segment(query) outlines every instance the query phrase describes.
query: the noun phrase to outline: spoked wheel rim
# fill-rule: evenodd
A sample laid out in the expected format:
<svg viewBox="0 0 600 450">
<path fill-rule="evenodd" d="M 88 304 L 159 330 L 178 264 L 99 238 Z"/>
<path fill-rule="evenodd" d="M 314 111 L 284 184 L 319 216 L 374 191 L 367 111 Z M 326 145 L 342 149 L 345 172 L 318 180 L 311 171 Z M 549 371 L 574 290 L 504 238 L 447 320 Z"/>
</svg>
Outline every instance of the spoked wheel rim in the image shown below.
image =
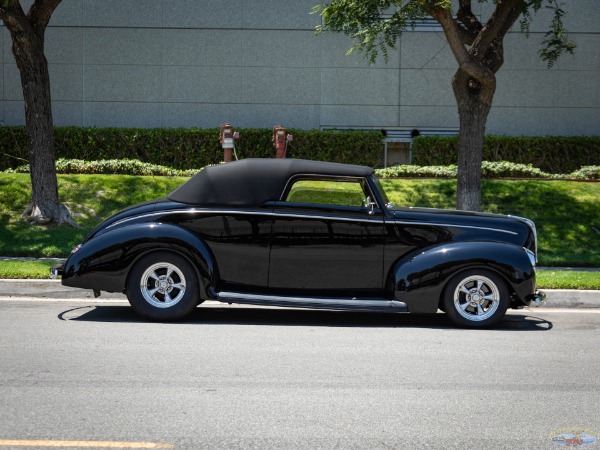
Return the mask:
<svg viewBox="0 0 600 450">
<path fill-rule="evenodd" d="M 159 262 L 147 268 L 143 274 L 140 281 L 140 290 L 145 300 L 153 306 L 160 308 L 169 308 L 179 303 L 185 294 L 186 290 L 186 282 L 185 277 L 181 269 L 171 263 L 163 262 Z"/>
<path fill-rule="evenodd" d="M 498 309 L 500 302 L 500 292 L 498 286 L 490 279 L 484 276 L 477 275 L 467 277 L 458 283 L 453 295 L 454 306 L 457 312 L 467 320 L 476 322 L 483 321 L 494 315 Z"/>
</svg>

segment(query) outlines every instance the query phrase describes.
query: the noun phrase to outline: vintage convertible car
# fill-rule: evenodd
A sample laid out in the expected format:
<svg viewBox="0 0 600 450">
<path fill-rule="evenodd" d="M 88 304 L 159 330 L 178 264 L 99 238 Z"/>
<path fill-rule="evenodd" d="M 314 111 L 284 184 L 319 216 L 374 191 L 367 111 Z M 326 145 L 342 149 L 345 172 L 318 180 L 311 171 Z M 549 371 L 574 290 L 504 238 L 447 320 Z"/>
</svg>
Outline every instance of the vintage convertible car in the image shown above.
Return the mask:
<svg viewBox="0 0 600 450">
<path fill-rule="evenodd" d="M 391 206 L 371 167 L 291 159 L 248 159 L 204 169 L 163 199 L 153 200 L 122 210 L 99 225 L 74 250 L 64 266 L 54 270 L 64 285 L 108 292 L 125 292 L 133 308 L 146 318 L 163 321 L 180 319 L 191 313 L 205 298 L 230 303 L 343 310 L 432 313 L 440 309 L 457 325 L 475 327 L 488 326 L 501 320 L 507 309 L 543 302 L 545 295 L 534 288 L 537 240 L 534 222 L 523 218 L 470 212 Z"/>
</svg>

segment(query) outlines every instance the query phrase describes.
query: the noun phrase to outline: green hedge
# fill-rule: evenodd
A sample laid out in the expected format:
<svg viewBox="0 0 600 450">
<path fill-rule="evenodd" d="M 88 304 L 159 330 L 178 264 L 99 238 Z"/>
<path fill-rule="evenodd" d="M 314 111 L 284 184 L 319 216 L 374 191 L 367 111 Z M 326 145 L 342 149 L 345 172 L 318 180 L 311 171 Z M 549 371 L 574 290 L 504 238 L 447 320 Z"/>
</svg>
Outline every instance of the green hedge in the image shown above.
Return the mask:
<svg viewBox="0 0 600 450">
<path fill-rule="evenodd" d="M 545 172 L 557 174 L 562 173 L 570 173 L 584 166 L 600 165 L 600 137 L 520 137 L 498 136 L 489 135 L 485 137 L 483 156 L 484 161 L 507 161 L 523 164 L 531 164 Z M 446 137 L 422 136 L 414 139 L 412 150 L 414 164 L 422 166 L 435 166 L 457 164 L 458 160 L 458 136 Z"/>
<path fill-rule="evenodd" d="M 110 128 L 55 127 L 55 145 L 57 158 L 91 160 L 134 159 L 144 162 L 181 169 L 199 168 L 220 162 L 223 156 L 218 137 L 219 133 L 218 129 L 132 129 Z M 383 135 L 377 131 L 311 131 L 294 129 L 288 131 L 295 136 L 288 148 L 288 157 L 339 162 L 348 162 L 375 167 L 381 165 L 383 150 Z M 25 127 L 0 127 L 0 171 L 19 166 L 28 158 L 27 137 Z M 274 157 L 275 153 L 271 141 L 272 129 L 240 129 L 240 139 L 235 143 L 239 158 L 260 157 Z"/>
<path fill-rule="evenodd" d="M 133 129 L 111 128 L 55 127 L 56 158 L 94 160 L 132 159 L 182 170 L 195 169 L 220 162 L 223 157 L 218 138 L 218 129 Z M 547 173 L 571 173 L 585 166 L 600 166 L 600 137 L 526 137 L 486 136 L 483 159 L 487 161 L 509 161 L 522 164 L 530 164 Z M 312 131 L 291 129 L 294 139 L 290 144 L 287 155 L 297 158 L 352 163 L 376 167 L 381 166 L 383 153 L 383 135 L 377 131 Z M 445 166 L 457 163 L 458 137 L 442 137 L 422 136 L 414 139 L 412 151 L 414 164 L 420 166 Z M 25 127 L 0 127 L 0 171 L 19 166 L 28 159 L 27 138 Z M 240 129 L 240 139 L 236 144 L 239 158 L 258 157 L 273 157 L 275 152 L 272 146 L 270 129 Z"/>
</svg>

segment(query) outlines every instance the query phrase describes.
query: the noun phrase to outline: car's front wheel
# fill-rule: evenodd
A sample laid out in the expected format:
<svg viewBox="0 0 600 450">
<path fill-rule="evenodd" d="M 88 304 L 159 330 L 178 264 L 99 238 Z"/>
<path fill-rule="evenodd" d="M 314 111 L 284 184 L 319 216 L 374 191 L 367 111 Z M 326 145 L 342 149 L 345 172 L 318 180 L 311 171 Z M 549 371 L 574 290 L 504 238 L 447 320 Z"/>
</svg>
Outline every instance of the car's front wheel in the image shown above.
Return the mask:
<svg viewBox="0 0 600 450">
<path fill-rule="evenodd" d="M 458 325 L 468 327 L 483 327 L 492 325 L 500 321 L 506 313 L 509 303 L 509 292 L 505 282 L 501 277 L 494 273 L 486 270 L 470 270 L 461 273 L 452 278 L 445 288 L 442 301 L 443 307 L 450 320 Z"/>
<path fill-rule="evenodd" d="M 134 310 L 144 317 L 154 320 L 168 321 L 180 319 L 191 313 L 198 304 L 198 278 L 194 269 L 187 259 L 175 253 L 161 251 L 144 256 L 135 264 L 129 275 L 127 283 L 127 297 Z"/>
</svg>

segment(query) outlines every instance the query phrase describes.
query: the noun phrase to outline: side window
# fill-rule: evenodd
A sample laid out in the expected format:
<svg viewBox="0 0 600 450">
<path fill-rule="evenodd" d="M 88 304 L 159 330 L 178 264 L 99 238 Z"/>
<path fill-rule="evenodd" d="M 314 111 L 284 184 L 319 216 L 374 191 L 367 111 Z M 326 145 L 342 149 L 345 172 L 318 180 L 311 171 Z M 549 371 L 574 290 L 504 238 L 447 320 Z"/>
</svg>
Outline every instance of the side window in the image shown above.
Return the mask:
<svg viewBox="0 0 600 450">
<path fill-rule="evenodd" d="M 285 200 L 287 202 L 291 202 L 321 204 L 343 206 L 360 207 L 366 205 L 366 196 L 360 181 L 346 181 L 314 180 L 300 179 L 292 185 Z"/>
</svg>

